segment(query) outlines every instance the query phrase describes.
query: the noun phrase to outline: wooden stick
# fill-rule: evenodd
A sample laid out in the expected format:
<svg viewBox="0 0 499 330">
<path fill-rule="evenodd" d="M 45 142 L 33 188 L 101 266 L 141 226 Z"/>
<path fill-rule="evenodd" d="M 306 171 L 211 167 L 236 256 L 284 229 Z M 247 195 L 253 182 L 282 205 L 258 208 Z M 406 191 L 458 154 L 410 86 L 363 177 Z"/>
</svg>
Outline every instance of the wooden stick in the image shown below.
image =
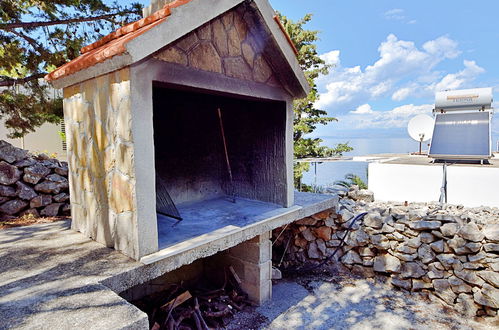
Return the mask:
<svg viewBox="0 0 499 330">
<path fill-rule="evenodd" d="M 242 283 L 241 279 L 239 277 L 235 271 L 232 266 L 229 266 L 229 269 L 234 278 L 239 285 L 243 284 Z"/>
<path fill-rule="evenodd" d="M 160 307 L 162 309 L 164 309 L 168 307 L 172 310 L 191 298 L 193 297 L 189 291 L 185 291 L 185 292 L 176 297 L 176 298 L 165 304 Z"/>
</svg>

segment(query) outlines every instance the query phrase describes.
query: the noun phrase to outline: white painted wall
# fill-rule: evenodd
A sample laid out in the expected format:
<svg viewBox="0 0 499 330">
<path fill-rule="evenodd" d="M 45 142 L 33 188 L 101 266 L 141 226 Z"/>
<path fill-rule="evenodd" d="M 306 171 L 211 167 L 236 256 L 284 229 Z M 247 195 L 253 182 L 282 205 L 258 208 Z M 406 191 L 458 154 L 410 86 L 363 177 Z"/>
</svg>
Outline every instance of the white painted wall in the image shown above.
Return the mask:
<svg viewBox="0 0 499 330">
<path fill-rule="evenodd" d="M 442 166 L 432 165 L 434 166 L 375 163 L 369 163 L 368 188 L 373 191 L 376 200 L 389 201 L 427 202 L 438 201 L 442 184 L 443 172 Z M 499 207 L 499 168 L 456 166 L 447 166 L 447 190 L 448 204 L 461 204 L 468 207 L 484 206 Z"/>
<path fill-rule="evenodd" d="M 4 125 L 3 120 L 0 124 L 0 139 L 8 142 L 17 147 L 26 149 L 34 153 L 45 153 L 49 155 L 55 154 L 59 160 L 67 160 L 67 154 L 65 150 L 63 150 L 63 145 L 61 137 L 59 133 L 61 130 L 61 125 L 56 124 L 46 123 L 39 127 L 35 132 L 27 134 L 24 138 L 12 139 L 7 138 L 7 136 L 10 132 Z"/>
</svg>

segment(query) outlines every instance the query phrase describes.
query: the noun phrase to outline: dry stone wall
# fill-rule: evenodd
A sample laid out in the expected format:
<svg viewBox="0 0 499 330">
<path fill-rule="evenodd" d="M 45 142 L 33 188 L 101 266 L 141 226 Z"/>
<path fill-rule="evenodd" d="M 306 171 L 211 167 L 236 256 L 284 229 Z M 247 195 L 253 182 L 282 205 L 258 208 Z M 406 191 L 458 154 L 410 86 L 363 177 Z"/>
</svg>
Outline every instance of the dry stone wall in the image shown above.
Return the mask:
<svg viewBox="0 0 499 330">
<path fill-rule="evenodd" d="M 276 229 L 273 233 L 274 246 L 273 257 L 284 268 L 319 262 L 332 254 L 340 244 L 354 216 L 363 212 L 369 212 L 363 221 L 354 225 L 345 240 L 345 245 L 341 247 L 333 259 L 336 265 L 348 269 L 354 273 L 369 277 L 387 276 L 393 286 L 410 291 L 421 291 L 436 299 L 452 306 L 467 316 L 484 315 L 496 316 L 499 305 L 499 209 L 486 207 L 468 209 L 461 206 L 447 206 L 443 209 L 437 204 L 410 204 L 355 201 L 346 197 L 345 191 L 338 210 L 331 210 L 302 219 L 285 228 Z M 349 196 L 364 196 L 367 194 L 350 191 Z"/>
<path fill-rule="evenodd" d="M 70 213 L 68 185 L 68 164 L 49 157 L 43 154 L 36 156 L 30 154 L 25 150 L 15 147 L 0 139 L 0 219 L 5 220 L 30 215 L 34 217 L 68 215 Z"/>
</svg>

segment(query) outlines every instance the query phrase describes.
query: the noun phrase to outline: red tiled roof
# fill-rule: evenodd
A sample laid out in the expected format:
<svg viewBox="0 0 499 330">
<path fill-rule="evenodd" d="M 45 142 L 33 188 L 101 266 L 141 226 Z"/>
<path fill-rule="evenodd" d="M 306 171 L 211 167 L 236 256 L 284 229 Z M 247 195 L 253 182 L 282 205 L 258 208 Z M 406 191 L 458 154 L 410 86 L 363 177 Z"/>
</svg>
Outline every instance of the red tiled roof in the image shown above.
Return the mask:
<svg viewBox="0 0 499 330">
<path fill-rule="evenodd" d="M 63 65 L 45 76 L 46 80 L 51 81 L 59 79 L 65 76 L 70 75 L 104 61 L 114 56 L 122 54 L 126 51 L 126 44 L 131 40 L 135 38 L 154 27 L 164 22 L 171 13 L 171 9 L 181 6 L 192 0 L 176 0 L 167 4 L 160 10 L 142 19 L 122 27 L 99 40 L 81 49 L 81 55 L 73 60 Z"/>
</svg>

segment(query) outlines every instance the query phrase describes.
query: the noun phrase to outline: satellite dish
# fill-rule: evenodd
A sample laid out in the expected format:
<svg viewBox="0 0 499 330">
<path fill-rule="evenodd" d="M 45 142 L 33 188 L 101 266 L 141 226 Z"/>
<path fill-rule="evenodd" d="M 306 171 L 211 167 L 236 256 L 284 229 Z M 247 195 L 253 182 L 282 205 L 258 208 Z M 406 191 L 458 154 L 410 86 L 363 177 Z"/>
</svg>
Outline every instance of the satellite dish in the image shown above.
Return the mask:
<svg viewBox="0 0 499 330">
<path fill-rule="evenodd" d="M 422 146 L 422 142 L 430 140 L 432 137 L 434 125 L 434 121 L 432 117 L 424 114 L 421 114 L 414 117 L 409 121 L 408 126 L 408 132 L 411 138 L 418 142 L 419 142 L 419 154 L 423 153 L 422 152 L 421 147 Z"/>
</svg>

